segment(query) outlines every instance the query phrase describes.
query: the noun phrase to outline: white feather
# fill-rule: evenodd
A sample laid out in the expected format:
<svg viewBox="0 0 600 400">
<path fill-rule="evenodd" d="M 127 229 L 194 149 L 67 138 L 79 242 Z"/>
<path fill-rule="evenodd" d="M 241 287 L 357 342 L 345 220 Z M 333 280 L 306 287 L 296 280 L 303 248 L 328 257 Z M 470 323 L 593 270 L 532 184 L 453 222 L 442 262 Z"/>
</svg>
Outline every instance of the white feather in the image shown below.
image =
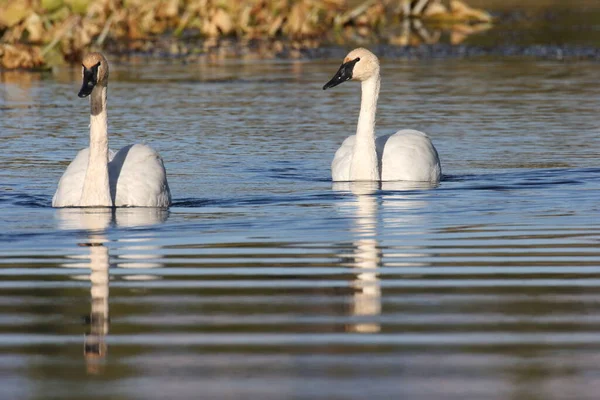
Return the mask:
<svg viewBox="0 0 600 400">
<path fill-rule="evenodd" d="M 439 182 L 441 175 L 441 168 L 438 154 L 429 137 L 425 133 L 415 130 L 405 129 L 392 134 L 377 137 L 375 141 L 381 181 L 404 181 Z M 350 181 L 350 168 L 355 142 L 356 134 L 345 139 L 335 154 L 332 164 L 332 181 Z"/>
<path fill-rule="evenodd" d="M 111 199 L 115 207 L 125 207 L 129 206 L 142 207 L 168 207 L 171 203 L 171 195 L 162 158 L 156 151 L 147 145 L 135 144 L 124 147 L 116 153 L 109 149 L 109 159 L 108 168 Z M 53 198 L 52 207 L 79 207 L 88 164 L 89 147 L 80 151 L 64 172 L 59 182 L 57 190 Z"/>
</svg>

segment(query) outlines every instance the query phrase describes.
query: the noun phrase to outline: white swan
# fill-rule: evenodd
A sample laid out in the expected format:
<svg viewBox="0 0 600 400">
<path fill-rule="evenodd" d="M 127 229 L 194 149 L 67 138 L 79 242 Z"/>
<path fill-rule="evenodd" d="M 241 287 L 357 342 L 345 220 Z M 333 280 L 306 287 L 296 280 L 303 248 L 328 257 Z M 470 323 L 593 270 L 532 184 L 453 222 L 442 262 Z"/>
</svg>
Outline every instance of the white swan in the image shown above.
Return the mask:
<svg viewBox="0 0 600 400">
<path fill-rule="evenodd" d="M 323 90 L 336 86 L 350 79 L 361 81 L 362 87 L 361 106 L 356 135 L 348 137 L 337 151 L 332 163 L 332 181 L 408 181 L 439 182 L 441 175 L 441 167 L 437 151 L 426 133 L 414 130 L 401 130 L 393 134 L 375 138 L 375 119 L 377 103 L 380 87 L 380 70 L 378 58 L 367 49 L 357 48 L 349 53 L 333 78 L 323 86 Z"/>
<path fill-rule="evenodd" d="M 158 153 L 148 146 L 141 144 L 128 145 L 115 153 L 108 148 L 108 133 L 106 104 L 109 69 L 107 59 L 101 53 L 90 53 L 83 59 L 83 84 L 78 95 L 81 99 L 90 95 L 91 114 L 90 119 L 90 147 L 80 151 L 61 177 L 52 203 L 52 207 L 168 207 L 171 203 L 171 196 L 162 159 Z"/>
</svg>

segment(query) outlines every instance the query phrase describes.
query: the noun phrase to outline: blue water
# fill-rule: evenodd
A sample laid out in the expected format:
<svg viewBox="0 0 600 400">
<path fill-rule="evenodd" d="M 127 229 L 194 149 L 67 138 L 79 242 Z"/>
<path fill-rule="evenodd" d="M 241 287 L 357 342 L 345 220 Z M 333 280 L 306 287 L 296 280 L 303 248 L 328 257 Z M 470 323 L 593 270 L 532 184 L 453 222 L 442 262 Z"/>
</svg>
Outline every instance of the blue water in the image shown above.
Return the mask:
<svg viewBox="0 0 600 400">
<path fill-rule="evenodd" d="M 420 398 L 469 399 L 594 399 L 599 389 L 600 334 L 600 118 L 600 71 L 596 63 L 480 60 L 414 61 L 382 60 L 383 83 L 377 122 L 379 135 L 409 126 L 428 132 L 442 159 L 444 178 L 438 187 L 409 184 L 331 184 L 329 165 L 336 149 L 355 128 L 359 103 L 359 85 L 350 82 L 325 92 L 320 89 L 336 70 L 341 60 L 184 64 L 133 59 L 126 61 L 112 60 L 109 93 L 110 145 L 116 149 L 133 142 L 146 142 L 162 153 L 175 203 L 168 211 L 134 209 L 108 210 L 54 210 L 49 205 L 59 177 L 79 149 L 87 146 L 88 104 L 77 97 L 80 69 L 63 68 L 49 74 L 0 73 L 0 276 L 0 384 L 6 399 L 112 399 L 215 398 L 308 399 Z"/>
</svg>

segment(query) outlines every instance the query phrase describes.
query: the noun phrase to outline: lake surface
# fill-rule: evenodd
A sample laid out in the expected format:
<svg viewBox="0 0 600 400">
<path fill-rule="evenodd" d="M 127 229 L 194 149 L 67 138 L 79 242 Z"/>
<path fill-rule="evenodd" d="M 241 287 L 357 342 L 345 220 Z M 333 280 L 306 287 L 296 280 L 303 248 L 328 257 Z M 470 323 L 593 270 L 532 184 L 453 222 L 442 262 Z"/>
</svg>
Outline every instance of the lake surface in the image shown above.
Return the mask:
<svg viewBox="0 0 600 400">
<path fill-rule="evenodd" d="M 116 149 L 133 142 L 147 142 L 163 154 L 175 203 L 168 211 L 140 209 L 103 210 L 53 209 L 49 206 L 59 177 L 78 150 L 88 145 L 89 102 L 78 98 L 80 68 L 64 68 L 52 74 L 1 73 L 0 78 L 0 306 L 0 383 L 3 399 L 189 399 L 193 398 L 320 399 L 596 399 L 600 386 L 600 69 L 598 63 L 521 60 L 382 60 L 383 81 L 378 116 L 379 135 L 405 127 L 422 129 L 431 135 L 442 160 L 444 179 L 437 188 L 397 183 L 379 185 L 331 184 L 329 166 L 335 150 L 356 127 L 360 87 L 352 82 L 324 92 L 320 88 L 336 72 L 341 60 L 186 64 L 135 59 L 112 63 L 109 96 L 110 145 Z"/>
</svg>

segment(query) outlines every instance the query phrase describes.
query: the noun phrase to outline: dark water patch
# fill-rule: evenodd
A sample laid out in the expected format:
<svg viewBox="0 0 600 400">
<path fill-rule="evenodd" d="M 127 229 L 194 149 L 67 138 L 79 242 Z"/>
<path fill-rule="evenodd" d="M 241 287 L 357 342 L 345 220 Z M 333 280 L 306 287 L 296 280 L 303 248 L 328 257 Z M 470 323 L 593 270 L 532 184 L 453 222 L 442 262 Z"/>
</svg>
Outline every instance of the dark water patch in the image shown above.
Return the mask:
<svg viewBox="0 0 600 400">
<path fill-rule="evenodd" d="M 256 173 L 260 176 L 263 176 L 269 179 L 298 181 L 301 182 L 331 182 L 331 178 L 329 176 L 323 175 L 322 171 L 314 170 L 308 170 L 301 165 L 296 167 L 292 166 L 288 166 L 261 168 L 248 168 L 248 171 Z"/>
<path fill-rule="evenodd" d="M 558 169 L 554 168 L 545 170 L 530 170 L 514 172 L 510 172 L 486 174 L 444 175 L 443 182 L 464 182 L 468 183 L 472 182 L 479 183 L 476 187 L 468 184 L 460 189 L 490 188 L 503 189 L 522 189 L 530 187 L 551 188 L 555 186 L 566 185 L 581 185 L 587 183 L 600 181 L 600 169 L 593 168 L 579 169 Z M 489 183 L 489 185 L 481 184 L 481 182 Z"/>
<path fill-rule="evenodd" d="M 497 14 L 499 22 L 487 31 L 480 32 L 459 43 L 449 43 L 446 39 L 447 31 L 438 27 L 425 25 L 432 32 L 431 36 L 437 36 L 439 42 L 406 46 L 395 45 L 386 34 L 366 45 L 380 56 L 395 59 L 445 59 L 490 57 L 494 58 L 519 57 L 549 60 L 600 60 L 600 48 L 597 43 L 600 36 L 595 21 L 578 21 L 574 18 L 567 22 L 555 21 L 556 15 L 551 13 L 526 15 L 518 10 L 504 14 Z M 220 41 L 216 47 L 206 50 L 203 46 L 203 41 L 184 42 L 175 40 L 153 43 L 152 48 L 147 51 L 132 51 L 126 48 L 110 47 L 111 53 L 123 61 L 139 58 L 153 58 L 168 63 L 193 64 L 209 59 L 230 60 L 246 60 L 253 63 L 260 59 L 289 60 L 343 58 L 352 47 L 365 46 L 365 41 L 348 41 L 340 46 L 335 40 L 327 40 L 308 46 L 285 41 L 259 40 L 249 42 L 232 39 Z M 265 83 L 278 83 L 266 79 Z M 173 47 L 179 48 L 178 52 L 173 52 Z"/>
<path fill-rule="evenodd" d="M 0 192 L 0 204 L 6 204 L 19 207 L 29 207 L 36 208 L 51 207 L 51 197 L 43 195 L 35 195 L 28 193 L 22 193 L 10 191 L 4 191 Z"/>
<path fill-rule="evenodd" d="M 389 45 L 376 45 L 370 47 L 379 57 L 393 59 L 443 59 L 482 58 L 501 59 L 499 58 L 531 58 L 545 60 L 581 60 L 600 61 L 600 47 L 580 45 L 532 45 L 504 44 L 495 46 L 460 44 L 462 45 L 441 44 L 425 45 L 410 47 L 404 47 Z M 331 58 L 342 59 L 349 50 L 345 47 L 324 47 L 316 49 L 306 49 L 303 54 L 306 58 L 315 59 L 327 59 Z"/>
<path fill-rule="evenodd" d="M 600 47 L 592 45 L 585 45 L 563 44 L 559 45 L 549 44 L 534 44 L 528 45 L 515 43 L 499 44 L 463 44 L 457 45 L 442 43 L 413 46 L 399 46 L 387 44 L 372 45 L 368 47 L 381 57 L 391 59 L 414 59 L 419 60 L 438 59 L 453 59 L 488 58 L 494 59 L 513 58 L 530 58 L 544 60 L 579 60 L 600 61 Z M 327 59 L 343 59 L 351 46 L 338 46 L 324 45 L 317 48 L 310 48 L 302 49 L 292 55 L 287 53 L 278 53 L 276 57 L 283 60 L 290 59 L 308 59 L 312 60 Z M 174 57 L 164 51 L 159 53 L 143 54 L 147 57 L 172 58 L 176 60 L 182 60 L 183 64 L 199 62 L 200 56 L 195 56 L 191 59 L 186 59 L 180 56 Z M 241 84 L 254 83 L 257 81 L 246 82 L 242 79 L 238 82 L 235 78 L 215 79 L 213 83 L 227 83 L 232 82 Z M 265 80 L 264 84 L 281 84 L 287 82 L 284 80 Z"/>
<path fill-rule="evenodd" d="M 219 204 L 219 201 L 215 199 L 209 199 L 187 198 L 180 199 L 174 199 L 171 207 L 182 207 L 186 208 L 193 207 L 201 207 L 214 206 Z"/>
<path fill-rule="evenodd" d="M 338 200 L 352 196 L 352 193 L 332 192 L 303 195 L 294 194 L 290 195 L 283 195 L 275 194 L 268 196 L 245 196 L 237 198 L 207 199 L 203 199 L 187 198 L 174 201 L 172 206 L 184 208 L 207 207 L 231 207 L 246 206 L 267 205 L 290 204 L 297 204 L 315 202 L 328 202 Z"/>
<path fill-rule="evenodd" d="M 70 238 L 87 236 L 90 231 L 88 230 L 61 231 L 55 232 L 50 232 L 42 230 L 39 230 L 35 232 L 6 232 L 0 233 L 0 241 L 7 243 L 27 242 L 38 243 L 42 240 L 46 243 L 49 241 L 63 241 Z"/>
</svg>

